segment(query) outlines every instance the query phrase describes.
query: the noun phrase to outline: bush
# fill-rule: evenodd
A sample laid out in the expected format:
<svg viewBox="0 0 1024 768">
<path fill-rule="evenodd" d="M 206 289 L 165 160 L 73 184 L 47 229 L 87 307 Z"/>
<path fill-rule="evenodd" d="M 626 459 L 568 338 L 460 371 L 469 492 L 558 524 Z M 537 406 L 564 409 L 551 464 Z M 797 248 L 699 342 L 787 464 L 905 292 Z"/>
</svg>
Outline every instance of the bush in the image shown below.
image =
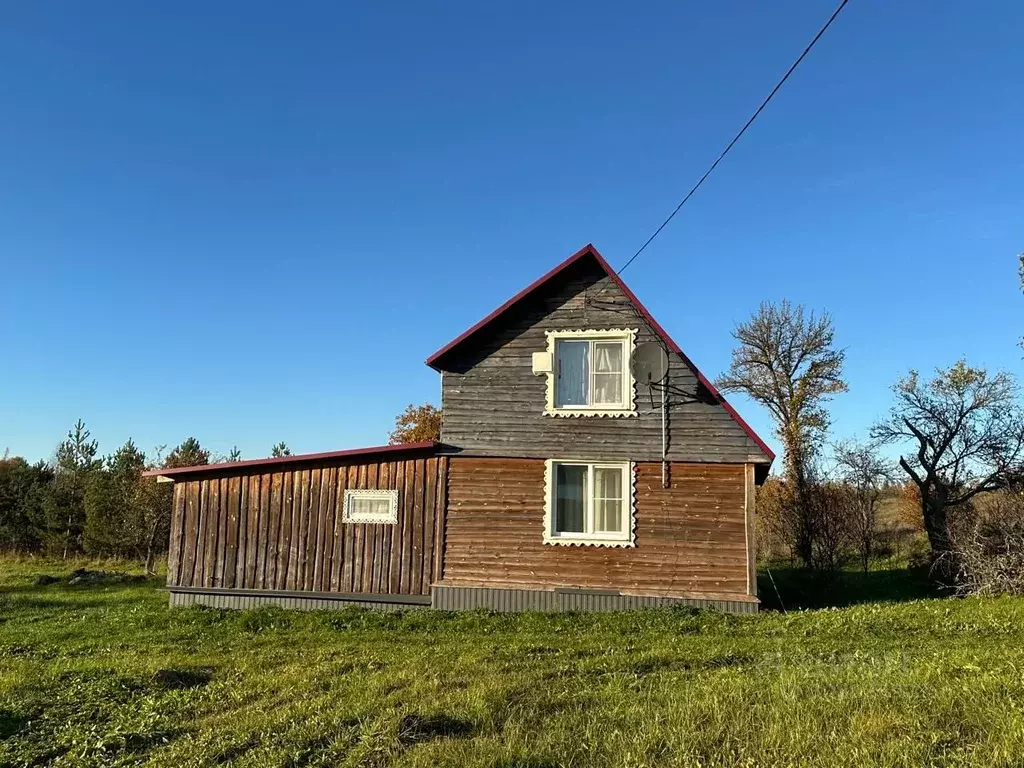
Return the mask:
<svg viewBox="0 0 1024 768">
<path fill-rule="evenodd" d="M 968 519 L 954 529 L 952 536 L 953 554 L 956 576 L 955 589 L 959 595 L 986 595 L 1001 594 L 1024 595 L 1024 492 L 1007 490 L 997 492 L 979 499 Z"/>
</svg>

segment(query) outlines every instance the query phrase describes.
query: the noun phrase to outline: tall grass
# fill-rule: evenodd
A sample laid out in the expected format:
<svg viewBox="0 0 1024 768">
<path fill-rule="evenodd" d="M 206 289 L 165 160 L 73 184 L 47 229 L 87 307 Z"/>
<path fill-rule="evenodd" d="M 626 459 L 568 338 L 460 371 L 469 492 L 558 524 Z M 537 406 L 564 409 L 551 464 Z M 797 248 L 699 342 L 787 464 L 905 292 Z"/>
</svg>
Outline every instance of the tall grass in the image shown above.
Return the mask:
<svg viewBox="0 0 1024 768">
<path fill-rule="evenodd" d="M 0 562 L 0 765 L 18 765 L 473 766 L 829 766 L 1013 765 L 1024 755 L 1024 600 L 1011 598 L 868 603 L 847 608 L 740 617 L 682 609 L 622 614 L 505 615 L 411 612 L 400 615 L 349 610 L 308 614 L 270 609 L 235 613 L 205 609 L 169 610 L 158 580 L 118 586 L 31 586 L 33 575 L 65 568 L 59 564 Z"/>
</svg>

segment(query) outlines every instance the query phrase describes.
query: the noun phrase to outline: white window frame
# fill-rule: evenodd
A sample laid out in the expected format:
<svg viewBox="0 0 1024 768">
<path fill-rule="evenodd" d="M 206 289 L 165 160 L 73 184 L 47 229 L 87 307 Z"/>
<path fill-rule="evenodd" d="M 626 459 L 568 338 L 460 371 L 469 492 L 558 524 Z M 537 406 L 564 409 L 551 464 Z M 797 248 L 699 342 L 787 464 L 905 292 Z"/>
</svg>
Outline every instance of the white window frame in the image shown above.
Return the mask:
<svg viewBox="0 0 1024 768">
<path fill-rule="evenodd" d="M 399 495 L 399 490 L 357 489 L 355 490 L 346 490 L 344 496 L 343 522 L 354 524 L 366 523 L 371 524 L 397 524 L 398 518 L 397 512 Z M 387 515 L 356 515 L 353 511 L 353 501 L 360 499 L 379 499 L 384 497 L 390 501 L 389 508 Z"/>
<path fill-rule="evenodd" d="M 552 357 L 552 372 L 545 374 L 547 381 L 545 415 L 556 417 L 625 417 L 637 415 L 635 399 L 635 384 L 630 369 L 630 362 L 635 345 L 636 329 L 608 329 L 604 330 L 589 329 L 585 330 L 562 330 L 546 332 L 547 342 L 547 351 Z M 622 383 L 623 403 L 619 406 L 605 404 L 558 407 L 556 403 L 558 368 L 557 344 L 559 340 L 572 341 L 589 341 L 593 342 L 620 340 L 623 344 L 623 359 Z M 589 371 L 591 380 L 587 391 L 594 392 L 593 381 L 594 373 L 593 356 L 589 355 Z"/>
<path fill-rule="evenodd" d="M 543 540 L 545 544 L 558 545 L 584 545 L 608 547 L 635 547 L 635 475 L 633 462 L 600 461 L 568 458 L 564 459 L 548 459 L 545 463 L 545 499 Z M 558 465 L 588 466 L 588 488 L 585 513 L 585 533 L 574 532 L 560 533 L 555 531 L 556 515 L 556 473 L 554 468 Z M 617 468 L 623 473 L 623 530 L 619 532 L 593 532 L 594 508 L 594 480 L 596 468 Z"/>
</svg>

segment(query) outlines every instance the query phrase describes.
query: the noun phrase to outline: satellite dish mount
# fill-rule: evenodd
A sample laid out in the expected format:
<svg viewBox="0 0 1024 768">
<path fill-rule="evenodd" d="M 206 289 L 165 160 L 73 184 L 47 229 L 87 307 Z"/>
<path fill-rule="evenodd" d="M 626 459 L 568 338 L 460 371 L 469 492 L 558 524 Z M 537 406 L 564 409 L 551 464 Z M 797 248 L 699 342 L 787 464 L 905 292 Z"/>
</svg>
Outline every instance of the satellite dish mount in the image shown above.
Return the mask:
<svg viewBox="0 0 1024 768">
<path fill-rule="evenodd" d="M 631 356 L 630 367 L 636 384 L 648 387 L 653 408 L 654 404 L 654 389 L 661 389 L 662 455 L 662 484 L 665 489 L 669 487 L 667 452 L 667 381 L 669 369 L 669 361 L 667 352 L 664 346 L 656 342 L 647 342 L 637 345 Z"/>
</svg>

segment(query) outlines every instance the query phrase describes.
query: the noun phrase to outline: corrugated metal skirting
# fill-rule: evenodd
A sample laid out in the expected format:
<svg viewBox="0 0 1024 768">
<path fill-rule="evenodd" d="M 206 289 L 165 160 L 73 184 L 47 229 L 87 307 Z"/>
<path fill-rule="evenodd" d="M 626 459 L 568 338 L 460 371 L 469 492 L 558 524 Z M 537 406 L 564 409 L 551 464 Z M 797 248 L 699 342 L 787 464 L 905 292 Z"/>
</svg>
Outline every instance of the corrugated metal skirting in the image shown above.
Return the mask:
<svg viewBox="0 0 1024 768">
<path fill-rule="evenodd" d="M 388 611 L 426 609 L 428 605 L 367 600 L 275 595 L 271 593 L 259 595 L 242 595 L 234 594 L 170 592 L 170 603 L 171 607 L 185 607 L 199 605 L 223 609 L 249 609 L 267 605 L 298 610 L 339 610 L 353 606 Z"/>
<path fill-rule="evenodd" d="M 758 602 L 683 598 L 621 595 L 609 592 L 589 591 L 555 591 L 434 586 L 431 595 L 431 607 L 440 610 L 456 611 L 483 608 L 501 612 L 534 611 L 613 611 L 636 610 L 679 605 L 701 608 L 712 608 L 730 613 L 746 614 L 758 612 Z"/>
</svg>

